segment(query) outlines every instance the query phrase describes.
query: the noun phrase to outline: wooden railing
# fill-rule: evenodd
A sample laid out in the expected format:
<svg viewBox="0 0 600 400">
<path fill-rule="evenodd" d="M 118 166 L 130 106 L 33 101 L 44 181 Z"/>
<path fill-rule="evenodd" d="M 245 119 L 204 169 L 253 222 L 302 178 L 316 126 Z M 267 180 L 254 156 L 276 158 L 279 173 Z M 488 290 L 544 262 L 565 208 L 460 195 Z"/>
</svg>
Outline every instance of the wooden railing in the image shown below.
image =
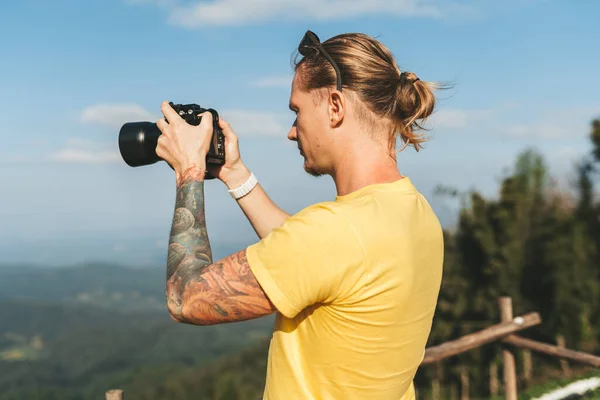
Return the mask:
<svg viewBox="0 0 600 400">
<path fill-rule="evenodd" d="M 515 333 L 541 323 L 541 318 L 537 311 L 513 318 L 511 297 L 500 297 L 498 301 L 501 317 L 501 322 L 479 331 L 464 336 L 455 340 L 449 341 L 439 345 L 427 348 L 421 365 L 435 364 L 442 360 L 482 346 L 495 341 L 499 341 L 517 347 L 542 353 L 565 360 L 569 360 L 595 367 L 600 367 L 600 357 L 586 353 L 567 349 L 563 346 L 556 346 L 524 338 L 517 335 Z M 506 400 L 517 400 L 517 382 L 515 360 L 513 352 L 506 347 L 503 351 L 504 393 Z M 468 376 L 462 376 L 463 391 L 467 392 L 461 394 L 461 399 L 468 399 Z M 435 400 L 440 396 L 434 394 L 431 399 Z M 439 386 L 434 383 L 434 387 Z"/>
<path fill-rule="evenodd" d="M 567 349 L 562 346 L 556 346 L 517 336 L 516 332 L 541 324 L 541 316 L 536 312 L 532 312 L 513 318 L 512 301 L 511 297 L 500 297 L 498 301 L 500 309 L 501 322 L 484 329 L 426 349 L 422 365 L 436 364 L 443 360 L 496 341 L 500 341 L 513 346 L 546 354 L 564 360 L 569 360 L 596 367 L 600 367 L 600 357 L 586 353 Z M 504 390 L 505 400 L 517 400 L 517 384 L 515 360 L 513 352 L 506 347 L 503 351 Z M 106 400 L 123 400 L 123 390 L 109 390 L 106 394 Z M 462 393 L 461 399 L 468 399 L 468 375 L 462 379 L 463 392 L 466 386 L 466 393 Z M 436 396 L 431 396 L 435 400 Z"/>
</svg>

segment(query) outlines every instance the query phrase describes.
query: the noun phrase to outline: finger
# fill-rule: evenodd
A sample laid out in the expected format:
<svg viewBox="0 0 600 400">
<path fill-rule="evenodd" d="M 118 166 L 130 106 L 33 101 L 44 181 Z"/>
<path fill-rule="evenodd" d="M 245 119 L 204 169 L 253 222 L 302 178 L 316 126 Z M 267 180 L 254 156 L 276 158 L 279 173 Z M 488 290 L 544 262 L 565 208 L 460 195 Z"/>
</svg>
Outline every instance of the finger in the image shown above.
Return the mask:
<svg viewBox="0 0 600 400">
<path fill-rule="evenodd" d="M 207 111 L 200 115 L 201 117 L 201 121 L 199 125 L 201 127 L 206 130 L 212 134 L 213 128 L 213 117 L 211 112 Z"/>
<path fill-rule="evenodd" d="M 237 139 L 237 137 L 230 125 L 229 123 L 222 118 L 220 118 L 219 121 L 219 126 L 220 126 L 224 136 L 226 137 L 230 137 L 233 139 Z"/>
<path fill-rule="evenodd" d="M 174 122 L 183 120 L 179 114 L 173 109 L 167 101 L 163 101 L 161 104 L 161 110 L 163 114 L 166 118 L 169 123 L 174 123 Z"/>
<path fill-rule="evenodd" d="M 157 141 L 157 147 L 165 147 L 165 140 L 167 140 L 166 136 L 163 134 L 161 135 L 159 135 Z"/>
<path fill-rule="evenodd" d="M 166 146 L 165 141 L 166 139 L 164 135 L 160 135 L 157 140 L 157 144 L 155 150 L 156 154 L 163 159 L 166 152 Z"/>
<path fill-rule="evenodd" d="M 156 145 L 155 151 L 156 155 L 163 160 L 167 161 L 166 158 L 168 158 L 166 152 L 163 145 L 162 147 L 160 143 Z"/>
<path fill-rule="evenodd" d="M 202 132 L 207 132 L 203 138 L 206 146 L 210 147 L 210 143 L 212 139 L 214 131 L 213 126 L 213 118 L 211 113 L 207 111 L 201 115 L 201 121 L 200 125 Z"/>
<path fill-rule="evenodd" d="M 164 134 L 167 132 L 168 127 L 168 123 L 162 118 L 156 121 L 156 125 L 163 135 Z"/>
</svg>

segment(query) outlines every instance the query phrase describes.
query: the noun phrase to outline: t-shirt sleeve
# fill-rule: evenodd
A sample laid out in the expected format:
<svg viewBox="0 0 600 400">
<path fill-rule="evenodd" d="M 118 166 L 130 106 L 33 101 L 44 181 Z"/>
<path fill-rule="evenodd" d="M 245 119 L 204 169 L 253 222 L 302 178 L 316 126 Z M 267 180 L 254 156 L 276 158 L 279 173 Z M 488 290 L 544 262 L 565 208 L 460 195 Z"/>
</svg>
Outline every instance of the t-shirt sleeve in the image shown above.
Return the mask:
<svg viewBox="0 0 600 400">
<path fill-rule="evenodd" d="M 345 217 L 338 214 L 329 207 L 321 205 L 313 205 L 288 218 L 284 223 L 259 242 L 248 247 L 246 252 L 249 265 L 261 287 L 278 310 L 288 318 L 293 318 L 303 309 L 315 303 L 333 303 L 348 292 L 348 286 L 357 282 L 364 268 L 362 248 L 351 225 Z"/>
</svg>

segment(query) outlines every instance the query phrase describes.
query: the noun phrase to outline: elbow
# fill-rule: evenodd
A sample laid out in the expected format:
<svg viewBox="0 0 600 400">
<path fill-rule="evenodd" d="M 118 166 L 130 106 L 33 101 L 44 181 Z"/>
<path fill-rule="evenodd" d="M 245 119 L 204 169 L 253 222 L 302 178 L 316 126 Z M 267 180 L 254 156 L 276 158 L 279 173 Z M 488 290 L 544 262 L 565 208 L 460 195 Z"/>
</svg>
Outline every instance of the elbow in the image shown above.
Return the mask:
<svg viewBox="0 0 600 400">
<path fill-rule="evenodd" d="M 167 283 L 166 297 L 167 309 L 171 318 L 176 322 L 184 323 L 183 308 L 183 304 L 181 296 L 177 292 L 177 290 Z"/>
<path fill-rule="evenodd" d="M 218 322 L 208 318 L 204 318 L 203 316 L 190 316 L 183 312 L 181 307 L 177 307 L 169 306 L 168 308 L 169 314 L 172 320 L 177 323 L 201 326 L 205 326 L 217 324 Z"/>
<path fill-rule="evenodd" d="M 178 295 L 175 291 L 167 290 L 167 309 L 172 320 L 178 323 L 206 326 L 207 325 L 212 325 L 218 323 L 218 322 L 200 313 L 189 311 L 194 309 L 193 305 L 185 304 L 181 296 Z"/>
<path fill-rule="evenodd" d="M 169 315 L 173 321 L 180 323 L 184 322 L 183 316 L 180 309 L 176 307 L 169 304 L 168 304 L 167 308 L 168 308 Z"/>
<path fill-rule="evenodd" d="M 167 308 L 170 316 L 172 320 L 176 322 L 183 323 L 184 321 L 182 309 L 182 307 L 169 298 L 167 301 Z"/>
</svg>

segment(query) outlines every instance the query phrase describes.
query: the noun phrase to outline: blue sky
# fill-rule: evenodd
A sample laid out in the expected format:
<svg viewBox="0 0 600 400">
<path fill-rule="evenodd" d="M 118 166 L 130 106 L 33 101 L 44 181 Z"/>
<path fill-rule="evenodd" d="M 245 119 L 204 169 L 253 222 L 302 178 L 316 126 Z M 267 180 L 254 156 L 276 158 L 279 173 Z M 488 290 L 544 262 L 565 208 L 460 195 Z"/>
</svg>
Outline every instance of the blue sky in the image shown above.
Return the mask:
<svg viewBox="0 0 600 400">
<path fill-rule="evenodd" d="M 0 264 L 22 262 L 56 266 L 98 259 L 138 265 L 159 265 L 165 258 L 175 193 L 173 172 L 163 163 L 132 169 L 120 160 L 117 143 L 118 131 L 123 122 L 158 119 L 161 100 L 198 104 L 216 109 L 229 121 L 240 138 L 242 156 L 274 201 L 291 214 L 314 202 L 333 199 L 336 192 L 330 177 L 316 179 L 305 174 L 296 147 L 285 138 L 294 115 L 287 109 L 292 73 L 290 58 L 305 30 L 311 29 L 324 39 L 343 32 L 362 32 L 376 37 L 392 50 L 402 70 L 414 71 L 422 80 L 452 81 L 456 88 L 440 94 L 438 110 L 428 123 L 431 138 L 423 152 L 405 151 L 399 156 L 399 167 L 430 200 L 445 226 L 451 226 L 454 208 L 432 193 L 438 183 L 464 190 L 474 188 L 495 196 L 498 179 L 520 151 L 534 145 L 545 157 L 554 175 L 567 185 L 575 162 L 591 149 L 588 138 L 590 119 L 600 116 L 600 100 L 599 3 L 540 0 L 475 1 L 461 0 L 304 0 L 169 0 L 41 1 L 0 2 L 0 113 L 2 117 L 0 157 Z M 222 183 L 212 181 L 206 184 L 208 230 L 216 257 L 222 257 L 258 239 Z"/>
</svg>

